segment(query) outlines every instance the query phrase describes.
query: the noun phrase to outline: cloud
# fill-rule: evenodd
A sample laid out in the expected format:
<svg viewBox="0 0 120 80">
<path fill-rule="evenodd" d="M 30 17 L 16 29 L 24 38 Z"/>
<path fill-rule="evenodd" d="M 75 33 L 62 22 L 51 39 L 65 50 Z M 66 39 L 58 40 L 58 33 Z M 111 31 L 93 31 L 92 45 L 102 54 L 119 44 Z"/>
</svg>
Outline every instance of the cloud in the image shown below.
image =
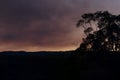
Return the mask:
<svg viewBox="0 0 120 80">
<path fill-rule="evenodd" d="M 71 38 L 71 33 L 73 30 L 74 25 L 70 23 L 74 20 L 72 19 L 74 8 L 72 10 L 72 8 L 74 4 L 71 3 L 74 2 L 69 0 L 63 1 L 65 0 L 58 1 L 54 0 L 48 1 L 50 0 L 1 0 L 0 3 L 0 41 L 2 44 L 2 45 L 6 46 L 6 49 L 8 49 L 8 44 L 14 50 L 15 47 L 20 48 L 20 49 L 26 46 L 27 47 L 31 46 L 46 47 L 62 47 L 71 46 L 69 45 L 73 44 L 73 40 Z M 22 45 L 24 46 L 19 46 Z M 2 47 L 1 48 L 2 50 Z"/>
<path fill-rule="evenodd" d="M 82 37 L 83 37 L 83 33 L 76 29 L 75 25 L 78 19 L 80 18 L 81 14 L 88 12 L 93 12 L 97 10 L 101 10 L 106 6 L 105 10 L 106 9 L 107 9 L 106 3 L 101 3 L 101 1 L 97 0 L 90 1 L 88 0 L 0 0 L 0 41 L 1 45 L 0 50 L 6 50 L 10 49 L 11 50 L 22 50 L 20 49 L 27 50 L 47 50 L 54 50 L 55 48 L 59 50 L 64 49 L 74 49 L 78 46 L 80 42 Z M 35 47 L 34 49 L 31 47 Z M 108 2 L 107 0 L 105 1 Z"/>
</svg>

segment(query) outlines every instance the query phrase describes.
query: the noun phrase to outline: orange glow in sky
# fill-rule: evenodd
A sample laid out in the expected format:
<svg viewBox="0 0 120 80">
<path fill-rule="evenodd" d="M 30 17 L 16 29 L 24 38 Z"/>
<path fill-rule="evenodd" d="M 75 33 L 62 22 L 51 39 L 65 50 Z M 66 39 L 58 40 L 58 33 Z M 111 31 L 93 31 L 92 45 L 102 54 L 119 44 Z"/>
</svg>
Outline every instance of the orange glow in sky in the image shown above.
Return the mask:
<svg viewBox="0 0 120 80">
<path fill-rule="evenodd" d="M 81 28 L 76 28 L 76 24 L 82 14 L 91 12 L 102 11 L 109 11 L 110 13 L 119 14 L 120 12 L 120 8 L 119 10 L 120 4 L 119 6 L 120 0 L 0 0 L 0 41 L 1 45 L 0 47 L 0 51 L 12 50 L 13 51 L 19 50 L 30 51 L 60 51 L 73 50 L 80 46 L 83 36 L 84 38 L 83 29 Z"/>
</svg>

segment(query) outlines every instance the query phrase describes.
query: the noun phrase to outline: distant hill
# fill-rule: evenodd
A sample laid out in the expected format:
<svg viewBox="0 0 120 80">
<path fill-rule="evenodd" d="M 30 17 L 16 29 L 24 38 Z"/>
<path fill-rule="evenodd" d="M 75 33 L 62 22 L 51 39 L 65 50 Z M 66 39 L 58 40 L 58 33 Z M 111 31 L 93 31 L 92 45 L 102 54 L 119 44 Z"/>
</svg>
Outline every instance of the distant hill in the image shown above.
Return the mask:
<svg viewBox="0 0 120 80">
<path fill-rule="evenodd" d="M 0 71 L 1 75 L 0 80 L 119 80 L 120 78 L 120 74 L 119 76 L 120 70 L 120 52 L 77 52 L 73 51 L 59 52 L 26 52 L 22 51 L 18 52 L 9 51 L 5 52 L 7 51 L 0 53 Z"/>
</svg>

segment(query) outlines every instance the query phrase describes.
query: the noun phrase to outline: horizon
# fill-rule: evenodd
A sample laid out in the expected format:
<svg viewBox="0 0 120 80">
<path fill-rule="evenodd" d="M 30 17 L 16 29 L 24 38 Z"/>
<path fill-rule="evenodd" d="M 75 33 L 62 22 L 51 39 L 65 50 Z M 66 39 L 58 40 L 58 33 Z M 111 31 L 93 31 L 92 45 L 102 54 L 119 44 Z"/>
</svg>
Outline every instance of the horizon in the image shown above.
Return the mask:
<svg viewBox="0 0 120 80">
<path fill-rule="evenodd" d="M 120 14 L 120 9 L 119 11 L 120 4 L 119 6 L 120 1 L 118 0 L 103 0 L 105 1 L 95 0 L 90 1 L 88 0 L 57 0 L 59 1 L 53 0 L 6 0 L 1 0 L 0 3 L 0 42 L 1 46 L 0 47 L 0 51 L 28 51 L 32 52 L 41 51 L 63 51 L 76 50 L 79 46 L 82 41 L 82 38 L 85 37 L 84 33 L 82 28 L 76 28 L 76 24 L 77 22 L 80 18 L 82 14 L 91 12 L 102 11 L 106 11 L 106 10 L 114 14 Z"/>
</svg>

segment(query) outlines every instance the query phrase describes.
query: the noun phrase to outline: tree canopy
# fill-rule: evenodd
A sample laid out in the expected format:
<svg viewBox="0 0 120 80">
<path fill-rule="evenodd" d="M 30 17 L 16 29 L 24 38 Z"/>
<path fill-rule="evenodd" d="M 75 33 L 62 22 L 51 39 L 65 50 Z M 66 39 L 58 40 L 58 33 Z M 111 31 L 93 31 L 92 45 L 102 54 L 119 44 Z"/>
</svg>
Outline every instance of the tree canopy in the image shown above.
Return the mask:
<svg viewBox="0 0 120 80">
<path fill-rule="evenodd" d="M 109 51 L 120 51 L 120 15 L 114 15 L 110 13 L 107 11 L 98 11 L 94 13 L 90 13 L 84 14 L 80 17 L 82 18 L 77 22 L 77 27 L 82 27 L 84 28 L 84 32 L 86 35 L 85 39 L 84 37 L 83 40 L 83 41 L 78 49 L 78 50 L 85 51 L 98 51 L 102 50 Z"/>
</svg>

